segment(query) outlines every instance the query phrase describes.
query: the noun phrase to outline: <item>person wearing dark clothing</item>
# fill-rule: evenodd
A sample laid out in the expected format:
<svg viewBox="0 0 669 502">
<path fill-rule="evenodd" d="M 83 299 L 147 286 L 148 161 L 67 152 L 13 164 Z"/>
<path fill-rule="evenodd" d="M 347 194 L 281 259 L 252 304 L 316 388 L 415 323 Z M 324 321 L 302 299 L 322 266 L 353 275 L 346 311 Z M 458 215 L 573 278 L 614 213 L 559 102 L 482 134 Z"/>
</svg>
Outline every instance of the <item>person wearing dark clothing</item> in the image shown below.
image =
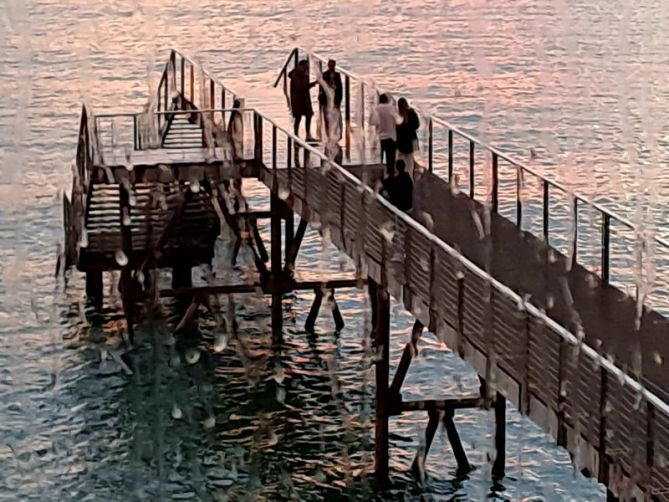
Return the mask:
<svg viewBox="0 0 669 502">
<path fill-rule="evenodd" d="M 318 99 L 325 129 L 326 136 L 330 138 L 330 122 L 339 124 L 338 139 L 341 139 L 341 104 L 343 97 L 343 86 L 340 73 L 336 71 L 336 61 L 331 58 L 328 62 L 328 70 L 322 74 L 323 82 L 320 87 Z"/>
<path fill-rule="evenodd" d="M 399 209 L 406 212 L 411 211 L 413 204 L 413 182 L 406 170 L 406 166 L 404 160 L 398 160 L 393 174 L 383 180 L 383 195 L 394 205 Z"/>
<path fill-rule="evenodd" d="M 402 159 L 405 163 L 408 174 L 413 181 L 414 161 L 414 152 L 418 150 L 418 137 L 417 132 L 420 126 L 420 122 L 417 114 L 413 108 L 411 108 L 405 98 L 398 99 L 398 111 L 401 118 L 401 122 L 397 126 L 396 132 L 397 136 L 397 158 Z"/>
<path fill-rule="evenodd" d="M 290 71 L 288 75 L 290 79 L 290 98 L 291 110 L 294 120 L 294 134 L 297 136 L 302 115 L 305 117 L 305 123 L 306 139 L 309 141 L 313 139 L 310 132 L 311 122 L 313 114 L 310 92 L 310 88 L 316 85 L 316 82 L 309 82 L 309 64 L 307 60 L 303 60 L 298 63 L 297 67 Z"/>
</svg>

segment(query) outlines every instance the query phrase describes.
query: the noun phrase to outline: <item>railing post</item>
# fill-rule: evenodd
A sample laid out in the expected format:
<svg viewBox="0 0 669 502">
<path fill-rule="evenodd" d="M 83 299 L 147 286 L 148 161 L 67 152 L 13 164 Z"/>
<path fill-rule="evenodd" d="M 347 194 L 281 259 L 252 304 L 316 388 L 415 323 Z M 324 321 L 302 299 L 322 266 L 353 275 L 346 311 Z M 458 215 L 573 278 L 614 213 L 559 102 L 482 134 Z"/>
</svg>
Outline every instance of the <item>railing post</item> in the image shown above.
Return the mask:
<svg viewBox="0 0 669 502">
<path fill-rule="evenodd" d="M 453 130 L 449 128 L 448 131 L 448 175 L 449 183 L 452 183 L 453 177 Z"/>
<path fill-rule="evenodd" d="M 192 62 L 190 64 L 190 101 L 193 105 L 194 103 L 194 85 L 195 83 L 194 66 Z"/>
<path fill-rule="evenodd" d="M 275 169 L 277 168 L 277 129 L 276 125 L 273 124 L 272 129 L 272 168 Z"/>
<path fill-rule="evenodd" d="M 498 198 L 499 186 L 498 163 L 498 157 L 497 153 L 493 152 L 492 155 L 492 208 L 493 212 L 498 213 Z"/>
<path fill-rule="evenodd" d="M 524 176 L 522 167 L 517 166 L 516 177 L 517 199 L 516 203 L 517 219 L 516 223 L 517 227 L 522 228 L 522 202 L 521 195 L 522 197 L 523 176 Z"/>
<path fill-rule="evenodd" d="M 168 111 L 168 101 L 169 99 L 168 94 L 169 88 L 168 90 L 169 85 L 168 84 L 168 74 L 166 71 L 165 75 L 164 84 L 164 103 L 165 101 L 164 107 L 164 111 Z M 164 117 L 165 120 L 167 120 L 167 117 Z"/>
<path fill-rule="evenodd" d="M 210 79 L 210 107 L 213 111 L 216 107 L 215 104 L 215 81 L 212 79 Z M 211 118 L 213 123 L 214 117 L 214 112 L 212 111 L 211 114 Z"/>
<path fill-rule="evenodd" d="M 345 124 L 346 128 L 345 141 L 346 148 L 349 149 L 350 147 L 350 129 L 351 121 L 350 98 L 350 79 L 349 75 L 345 75 Z"/>
<path fill-rule="evenodd" d="M 260 161 L 262 163 L 263 149 L 263 119 L 261 115 L 254 111 L 254 138 L 255 142 L 254 155 L 256 163 Z"/>
<path fill-rule="evenodd" d="M 360 127 L 363 132 L 365 129 L 365 87 L 364 82 L 360 84 L 360 93 L 361 97 L 360 99 L 361 105 L 360 112 L 361 110 L 361 114 L 360 121 L 361 119 Z"/>
<path fill-rule="evenodd" d="M 175 89 L 177 85 L 176 66 L 176 54 L 174 50 L 171 50 L 170 57 L 170 61 L 172 72 L 172 76 Z"/>
<path fill-rule="evenodd" d="M 223 87 L 221 93 L 221 107 L 224 111 L 226 107 L 226 91 L 225 87 Z M 223 120 L 225 123 L 225 111 L 222 112 L 223 116 Z"/>
<path fill-rule="evenodd" d="M 549 245 L 549 183 L 547 179 L 543 179 L 543 234 L 545 243 Z"/>
<path fill-rule="evenodd" d="M 610 272 L 610 215 L 603 212 L 602 240 L 601 257 L 601 270 L 602 278 L 605 284 L 609 284 Z"/>
<path fill-rule="evenodd" d="M 291 168 L 292 158 L 292 138 L 289 136 L 287 136 L 287 165 L 286 167 L 290 169 Z"/>
<path fill-rule="evenodd" d="M 470 162 L 469 170 L 470 198 L 475 199 L 475 143 L 470 140 L 469 164 Z"/>
<path fill-rule="evenodd" d="M 578 241 L 578 198 L 574 196 L 573 207 L 573 216 L 574 220 L 573 237 L 573 244 L 572 251 L 573 249 L 572 260 L 572 269 L 577 263 Z"/>
<path fill-rule="evenodd" d="M 134 150 L 138 150 L 138 128 L 137 115 L 133 115 L 133 148 Z"/>
<path fill-rule="evenodd" d="M 180 93 L 181 97 L 185 97 L 185 59 L 182 55 L 180 58 Z"/>
<path fill-rule="evenodd" d="M 433 172 L 433 120 L 431 116 L 428 125 L 428 164 L 429 172 Z"/>
</svg>

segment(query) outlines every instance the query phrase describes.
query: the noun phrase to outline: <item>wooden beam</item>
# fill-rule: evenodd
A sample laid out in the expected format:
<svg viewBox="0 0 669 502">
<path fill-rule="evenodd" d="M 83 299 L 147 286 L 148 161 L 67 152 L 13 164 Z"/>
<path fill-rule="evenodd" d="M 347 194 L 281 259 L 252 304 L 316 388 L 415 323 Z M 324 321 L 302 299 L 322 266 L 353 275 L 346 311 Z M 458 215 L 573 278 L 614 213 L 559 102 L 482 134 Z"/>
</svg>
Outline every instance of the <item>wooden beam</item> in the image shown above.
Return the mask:
<svg viewBox="0 0 669 502">
<path fill-rule="evenodd" d="M 494 407 L 495 417 L 495 458 L 492 469 L 492 474 L 493 480 L 497 482 L 502 480 L 505 476 L 505 456 L 506 434 L 506 399 L 501 393 L 497 392 L 496 394 Z"/>
<path fill-rule="evenodd" d="M 233 294 L 240 293 L 256 293 L 271 294 L 273 291 L 263 291 L 263 284 L 256 282 L 251 283 L 244 283 L 210 286 L 166 289 L 159 291 L 158 295 L 162 298 L 183 296 L 204 295 Z M 293 283 L 293 290 L 312 290 L 321 289 L 348 288 L 358 287 L 358 280 L 354 279 L 342 279 L 327 281 L 297 281 Z"/>
<path fill-rule="evenodd" d="M 377 482 L 382 486 L 387 484 L 389 472 L 389 426 L 388 421 L 389 415 L 387 410 L 388 404 L 389 354 L 390 324 L 390 299 L 387 290 L 375 283 L 370 277 L 369 281 L 371 294 L 376 296 L 376 314 L 375 337 L 377 357 L 376 364 L 376 395 L 375 418 L 375 473 Z"/>
<path fill-rule="evenodd" d="M 424 325 L 420 321 L 416 320 L 412 330 L 411 341 L 406 345 L 399 364 L 397 371 L 396 371 L 389 391 L 391 395 L 395 396 L 399 394 L 412 360 L 413 354 L 417 352 L 417 342 L 421 335 L 424 329 Z"/>
<path fill-rule="evenodd" d="M 101 308 L 103 301 L 103 274 L 101 270 L 93 270 L 86 272 L 85 286 L 87 298 L 88 301 L 97 308 Z"/>
<path fill-rule="evenodd" d="M 451 408 L 445 412 L 443 421 L 451 447 L 458 465 L 458 474 L 462 475 L 472 470 L 469 462 L 454 421 L 454 409 Z"/>
<path fill-rule="evenodd" d="M 335 324 L 335 328 L 338 333 L 345 327 L 345 323 L 335 298 L 334 289 L 331 294 L 332 308 L 332 313 Z"/>
<path fill-rule="evenodd" d="M 286 262 L 285 269 L 290 272 L 294 271 L 295 264 L 303 238 L 307 228 L 308 222 L 304 219 L 300 219 L 297 230 L 293 239 L 290 245 L 286 247 L 286 256 L 285 260 Z"/>
<path fill-rule="evenodd" d="M 429 419 L 425 434 L 425 441 L 424 446 L 417 451 L 412 467 L 412 471 L 417 475 L 422 476 L 423 472 L 423 467 L 431 446 L 435 434 L 439 424 L 439 412 L 435 410 L 430 410 L 428 413 Z"/>
<path fill-rule="evenodd" d="M 483 399 L 479 397 L 473 398 L 459 398 L 440 400 L 401 401 L 396 412 L 392 414 L 395 415 L 406 412 L 425 410 L 448 410 L 472 408 L 476 408 L 481 407 L 485 404 Z"/>
<path fill-rule="evenodd" d="M 305 330 L 310 333 L 314 332 L 315 323 L 322 304 L 323 297 L 323 293 L 321 289 L 317 287 L 314 291 L 315 296 L 309 313 L 305 323 Z"/>
<path fill-rule="evenodd" d="M 282 201 L 273 192 L 270 196 L 271 224 L 271 269 L 273 274 L 281 271 L 282 260 L 281 253 L 282 244 L 281 225 L 281 218 L 279 212 Z M 283 319 L 282 298 L 282 293 L 272 293 L 271 311 L 272 335 L 275 342 L 282 340 L 282 323 Z"/>
</svg>

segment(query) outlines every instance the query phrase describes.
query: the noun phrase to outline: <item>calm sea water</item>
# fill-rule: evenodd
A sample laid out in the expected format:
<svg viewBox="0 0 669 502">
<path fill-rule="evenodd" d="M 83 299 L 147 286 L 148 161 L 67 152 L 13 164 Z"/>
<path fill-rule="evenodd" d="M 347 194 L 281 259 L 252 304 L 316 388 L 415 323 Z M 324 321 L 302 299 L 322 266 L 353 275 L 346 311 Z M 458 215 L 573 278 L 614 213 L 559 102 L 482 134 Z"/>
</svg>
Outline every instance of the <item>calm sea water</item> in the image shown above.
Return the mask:
<svg viewBox="0 0 669 502">
<path fill-rule="evenodd" d="M 287 119 L 285 105 L 270 86 L 288 51 L 296 42 L 330 56 L 387 88 L 401 89 L 417 102 L 527 161 L 534 150 L 533 165 L 662 235 L 668 236 L 669 178 L 666 172 L 669 86 L 665 77 L 669 39 L 665 36 L 669 6 L 659 0 L 571 0 L 352 2 L 317 1 L 177 2 L 9 0 L 0 5 L 0 333 L 0 500 L 104 500 L 371 499 L 378 496 L 367 474 L 373 462 L 373 370 L 365 347 L 366 299 L 358 290 L 337 293 L 348 327 L 335 335 L 332 320 L 322 314 L 317 337 L 301 331 L 312 297 L 303 293 L 287 300 L 286 344 L 279 353 L 271 351 L 266 304 L 256 297 L 236 297 L 243 338 L 252 358 L 244 364 L 233 346 L 214 354 L 214 323 L 203 317 L 200 337 L 173 339 L 169 332 L 176 308 L 164 304 L 166 322 L 143 323 L 131 377 L 100 361 L 101 348 L 122 329 L 118 296 L 110 295 L 101 316 L 84 312 L 82 278 L 75 273 L 67 287 L 54 279 L 56 245 L 63 239 L 59 190 L 69 189 L 81 101 L 91 104 L 97 111 L 136 111 L 144 102 L 168 48 L 175 46 L 199 58 L 210 70 L 272 115 Z M 407 473 L 426 423 L 425 415 L 405 415 L 391 422 L 393 488 L 385 498 L 481 500 L 490 496 L 491 415 L 483 410 L 458 413 L 458 424 L 475 470 L 467 479 L 458 479 L 445 435 L 439 432 L 428 460 L 426 481 L 417 483 Z M 603 500 L 603 488 L 573 472 L 567 454 L 554 447 L 532 423 L 512 413 L 509 422 L 507 483 L 500 499 Z M 474 392 L 475 377 L 436 340 L 427 335 L 404 390 L 408 395 L 438 397 Z M 340 275 L 350 267 L 310 229 L 299 262 L 306 274 L 324 269 Z M 396 306 L 393 310 L 393 360 L 396 365 L 412 321 Z M 262 202 L 262 189 L 248 186 L 251 202 Z"/>
</svg>

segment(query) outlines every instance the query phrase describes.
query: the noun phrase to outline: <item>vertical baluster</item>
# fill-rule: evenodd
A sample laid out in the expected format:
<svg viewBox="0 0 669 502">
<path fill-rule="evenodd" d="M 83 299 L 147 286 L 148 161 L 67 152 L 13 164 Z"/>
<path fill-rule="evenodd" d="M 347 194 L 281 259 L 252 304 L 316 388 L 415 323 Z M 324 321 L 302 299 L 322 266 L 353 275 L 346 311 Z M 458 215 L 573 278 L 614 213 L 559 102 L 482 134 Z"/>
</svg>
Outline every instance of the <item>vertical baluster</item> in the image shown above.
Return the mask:
<svg viewBox="0 0 669 502">
<path fill-rule="evenodd" d="M 573 205 L 573 234 L 572 257 L 572 267 L 577 264 L 578 242 L 578 198 L 574 196 Z"/>
<path fill-rule="evenodd" d="M 448 175 L 449 183 L 453 183 L 453 131 L 449 127 L 448 132 Z"/>
<path fill-rule="evenodd" d="M 549 245 L 549 184 L 548 180 L 544 179 L 543 182 L 543 231 L 544 241 Z"/>
<path fill-rule="evenodd" d="M 610 215 L 607 213 L 603 213 L 602 236 L 601 259 L 601 270 L 602 278 L 605 284 L 609 284 L 610 274 Z"/>
<path fill-rule="evenodd" d="M 212 79 L 210 79 L 210 107 L 213 111 L 216 107 L 215 102 L 215 81 Z M 212 110 L 211 115 L 211 119 L 213 123 L 214 117 L 214 113 Z"/>
<path fill-rule="evenodd" d="M 433 172 L 433 120 L 431 116 L 428 123 L 428 164 L 429 172 Z"/>
<path fill-rule="evenodd" d="M 276 125 L 273 125 L 272 130 L 272 168 L 275 169 L 277 168 L 277 130 Z"/>
<path fill-rule="evenodd" d="M 134 150 L 138 150 L 138 132 L 137 115 L 133 115 L 133 146 Z"/>
<path fill-rule="evenodd" d="M 292 138 L 289 136 L 287 136 L 287 168 L 291 169 L 292 157 Z"/>
<path fill-rule="evenodd" d="M 345 134 L 345 145 L 348 150 L 350 147 L 350 134 L 351 116 L 350 93 L 350 79 L 349 75 L 345 75 L 345 125 L 346 129 Z"/>
<path fill-rule="evenodd" d="M 179 91 L 182 98 L 185 97 L 185 59 L 182 55 L 180 58 L 180 89 Z"/>
<path fill-rule="evenodd" d="M 195 82 L 194 67 L 193 63 L 190 63 L 190 102 L 194 104 L 195 91 L 194 86 L 195 88 Z"/>
<path fill-rule="evenodd" d="M 522 226 L 522 192 L 524 172 L 522 168 L 517 166 L 516 173 L 516 182 L 517 196 L 516 207 L 517 213 L 516 220 L 516 224 L 520 229 Z"/>
<path fill-rule="evenodd" d="M 493 152 L 492 155 L 492 208 L 493 212 L 498 213 L 498 198 L 499 186 L 498 163 L 498 157 L 497 153 Z"/>
<path fill-rule="evenodd" d="M 470 163 L 469 170 L 470 197 L 470 198 L 475 199 L 475 143 L 470 140 L 470 144 L 469 163 Z"/>
</svg>

